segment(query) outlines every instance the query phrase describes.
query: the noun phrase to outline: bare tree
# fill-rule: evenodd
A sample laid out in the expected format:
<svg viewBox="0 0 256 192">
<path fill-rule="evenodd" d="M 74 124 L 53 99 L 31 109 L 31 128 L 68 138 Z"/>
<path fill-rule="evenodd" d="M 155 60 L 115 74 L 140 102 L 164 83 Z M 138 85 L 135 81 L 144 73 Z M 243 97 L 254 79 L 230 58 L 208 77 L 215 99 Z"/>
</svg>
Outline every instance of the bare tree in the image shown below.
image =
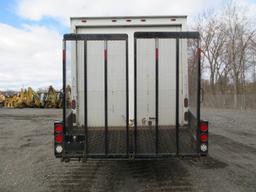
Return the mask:
<svg viewBox="0 0 256 192">
<path fill-rule="evenodd" d="M 252 75 L 251 75 L 252 77 L 252 81 L 255 87 L 255 91 L 256 89 L 256 36 L 255 36 L 250 43 L 250 49 L 251 61 Z"/>
<path fill-rule="evenodd" d="M 215 93 L 215 84 L 221 74 L 220 70 L 224 70 L 225 68 L 223 65 L 221 54 L 222 56 L 222 54 L 225 42 L 225 33 L 223 23 L 219 22 L 217 14 L 210 12 L 212 11 L 208 11 L 203 14 L 199 16 L 196 28 L 200 33 L 201 37 L 201 45 L 203 56 L 203 63 L 204 67 L 208 69 L 210 73 L 210 83 L 211 91 L 214 95 Z"/>
<path fill-rule="evenodd" d="M 227 6 L 224 12 L 223 17 L 223 21 L 225 25 L 225 31 L 226 41 L 225 45 L 226 53 L 226 57 L 227 64 L 230 68 L 230 77 L 231 75 L 234 91 L 234 106 L 237 107 L 237 98 L 239 93 L 244 93 L 245 89 L 244 90 L 245 84 L 245 74 L 248 67 L 248 62 L 247 60 L 248 54 L 247 54 L 250 47 L 250 42 L 255 35 L 255 29 L 250 28 L 249 22 L 245 15 L 242 15 L 241 7 L 240 7 L 231 1 Z"/>
<path fill-rule="evenodd" d="M 228 94 L 232 93 L 234 96 L 234 107 L 238 108 L 238 95 L 244 96 L 242 105 L 245 106 L 245 96 L 248 86 L 252 85 L 248 82 L 250 76 L 255 83 L 256 75 L 256 28 L 253 24 L 252 16 L 246 14 L 246 7 L 239 6 L 238 1 L 232 0 L 227 0 L 223 9 L 217 10 L 206 11 L 197 18 L 195 29 L 199 31 L 201 36 L 202 60 L 204 77 L 209 77 L 209 84 L 207 90 L 210 90 L 210 94 Z"/>
</svg>

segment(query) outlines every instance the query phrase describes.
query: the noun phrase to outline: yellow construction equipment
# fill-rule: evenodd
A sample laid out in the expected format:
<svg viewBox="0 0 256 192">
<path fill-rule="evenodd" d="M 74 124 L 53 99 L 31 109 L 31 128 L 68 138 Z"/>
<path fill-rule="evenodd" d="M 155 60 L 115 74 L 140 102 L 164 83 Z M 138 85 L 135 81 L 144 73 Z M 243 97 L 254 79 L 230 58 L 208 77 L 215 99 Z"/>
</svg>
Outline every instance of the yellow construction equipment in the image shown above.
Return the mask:
<svg viewBox="0 0 256 192">
<path fill-rule="evenodd" d="M 28 87 L 28 89 L 21 89 L 21 91 L 15 95 L 7 97 L 3 96 L 0 95 L 0 103 L 3 99 L 4 105 L 5 107 L 12 108 L 26 108 L 24 107 L 33 108 L 58 108 L 62 106 L 62 97 L 61 92 L 57 92 L 51 85 L 48 90 L 48 92 L 44 93 L 38 93 L 34 91 L 31 87 Z"/>
<path fill-rule="evenodd" d="M 4 105 L 5 99 L 6 97 L 2 94 L 4 93 L 0 92 L 0 107 L 3 107 Z"/>
<path fill-rule="evenodd" d="M 5 99 L 5 97 L 1 91 L 0 93 L 0 102 L 3 102 Z"/>
<path fill-rule="evenodd" d="M 45 102 L 45 107 L 48 108 L 57 108 L 58 106 L 57 97 L 57 93 L 53 87 L 51 86 L 50 85 L 48 92 Z"/>
</svg>

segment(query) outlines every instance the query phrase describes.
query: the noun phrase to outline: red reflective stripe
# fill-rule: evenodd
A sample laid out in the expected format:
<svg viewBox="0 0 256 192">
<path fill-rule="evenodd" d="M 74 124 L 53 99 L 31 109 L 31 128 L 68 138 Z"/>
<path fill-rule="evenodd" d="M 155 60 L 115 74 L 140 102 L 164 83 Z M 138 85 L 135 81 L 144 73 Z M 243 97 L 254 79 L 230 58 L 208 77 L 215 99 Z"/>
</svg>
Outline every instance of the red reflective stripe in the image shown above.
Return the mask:
<svg viewBox="0 0 256 192">
<path fill-rule="evenodd" d="M 67 50 L 63 49 L 62 54 L 63 63 L 65 63 L 66 59 L 66 51 Z"/>
<path fill-rule="evenodd" d="M 157 62 L 158 61 L 159 53 L 158 48 L 156 48 L 156 53 L 155 51 L 156 57 Z"/>
<path fill-rule="evenodd" d="M 202 50 L 199 48 L 197 50 L 198 57 L 202 56 L 201 55 Z"/>
<path fill-rule="evenodd" d="M 107 60 L 107 49 L 105 49 L 104 52 L 104 60 Z"/>
</svg>

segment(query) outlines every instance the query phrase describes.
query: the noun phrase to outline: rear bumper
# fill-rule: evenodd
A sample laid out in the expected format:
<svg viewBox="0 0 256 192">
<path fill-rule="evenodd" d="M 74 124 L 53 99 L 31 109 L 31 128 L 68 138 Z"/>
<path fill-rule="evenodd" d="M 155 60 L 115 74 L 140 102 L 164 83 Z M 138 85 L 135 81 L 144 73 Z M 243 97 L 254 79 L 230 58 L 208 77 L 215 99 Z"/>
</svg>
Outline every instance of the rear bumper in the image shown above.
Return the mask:
<svg viewBox="0 0 256 192">
<path fill-rule="evenodd" d="M 62 161 L 78 161 L 97 160 L 110 160 L 121 161 L 125 161 L 129 160 L 130 161 L 149 160 L 162 160 L 166 159 L 175 160 L 180 160 L 187 159 L 189 160 L 199 158 L 207 155 L 197 154 L 190 154 L 178 155 L 178 156 L 174 154 L 166 154 L 156 155 L 152 154 L 136 155 L 132 154 L 126 155 L 110 154 L 104 155 L 106 154 L 88 154 L 85 156 L 86 155 L 80 153 L 76 153 L 72 152 L 73 153 L 66 153 L 59 157 Z"/>
<path fill-rule="evenodd" d="M 68 130 L 69 135 L 63 134 L 63 143 L 55 143 L 55 157 L 60 159 L 69 161 L 70 160 L 143 160 L 178 159 L 188 159 L 197 158 L 203 156 L 207 156 L 208 150 L 204 152 L 200 150 L 200 145 L 202 144 L 196 136 L 192 137 L 191 136 L 188 131 L 189 127 L 180 128 L 179 144 L 177 145 L 172 129 L 165 129 L 161 128 L 160 131 L 158 143 L 159 150 L 154 150 L 157 148 L 151 148 L 155 146 L 151 139 L 151 133 L 150 129 L 141 129 L 136 132 L 140 134 L 140 140 L 137 141 L 137 150 L 134 149 L 134 141 L 133 137 L 134 131 L 129 131 L 127 136 L 125 131 L 121 132 L 113 129 L 108 131 L 109 141 L 108 139 L 107 146 L 104 140 L 104 130 L 91 131 L 86 139 L 86 137 L 83 130 L 75 129 Z M 60 145 L 64 149 L 59 154 L 56 149 L 57 145 Z M 62 122 L 57 122 L 54 124 L 59 124 Z M 177 146 L 179 150 L 175 150 Z M 129 140 L 126 139 L 129 135 Z M 107 147 L 108 150 L 103 150 Z M 90 141 L 89 143 L 88 140 L 89 136 Z M 208 140 L 206 143 L 208 147 Z"/>
<path fill-rule="evenodd" d="M 172 153 L 168 154 L 160 153 L 162 154 L 153 153 L 137 154 L 133 153 L 121 154 L 106 154 L 102 153 L 96 154 L 85 153 L 84 150 L 84 143 L 82 142 L 68 142 L 63 144 L 64 148 L 63 153 L 59 154 L 55 154 L 56 158 L 59 158 L 66 161 L 75 160 L 79 161 L 90 160 L 152 160 L 173 159 L 177 159 L 175 160 L 182 159 L 187 159 L 200 158 L 201 156 L 205 156 L 208 154 L 194 153 L 188 153 L 180 154 Z"/>
</svg>

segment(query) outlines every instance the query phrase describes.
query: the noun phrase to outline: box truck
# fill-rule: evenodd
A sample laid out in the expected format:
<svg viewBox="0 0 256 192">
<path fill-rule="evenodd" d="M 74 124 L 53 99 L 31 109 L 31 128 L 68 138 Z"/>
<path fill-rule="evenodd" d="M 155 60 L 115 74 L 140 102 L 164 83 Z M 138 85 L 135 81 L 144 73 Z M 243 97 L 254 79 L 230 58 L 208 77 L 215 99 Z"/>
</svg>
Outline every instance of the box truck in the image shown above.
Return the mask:
<svg viewBox="0 0 256 192">
<path fill-rule="evenodd" d="M 139 16 L 137 17 L 77 17 L 71 18 L 71 33 L 63 36 L 63 120 L 54 123 L 54 152 L 56 157 L 66 161 L 72 160 L 105 159 L 132 160 L 189 157 L 198 157 L 208 155 L 208 122 L 200 119 L 200 63 L 199 32 L 187 32 L 187 16 Z"/>
</svg>

